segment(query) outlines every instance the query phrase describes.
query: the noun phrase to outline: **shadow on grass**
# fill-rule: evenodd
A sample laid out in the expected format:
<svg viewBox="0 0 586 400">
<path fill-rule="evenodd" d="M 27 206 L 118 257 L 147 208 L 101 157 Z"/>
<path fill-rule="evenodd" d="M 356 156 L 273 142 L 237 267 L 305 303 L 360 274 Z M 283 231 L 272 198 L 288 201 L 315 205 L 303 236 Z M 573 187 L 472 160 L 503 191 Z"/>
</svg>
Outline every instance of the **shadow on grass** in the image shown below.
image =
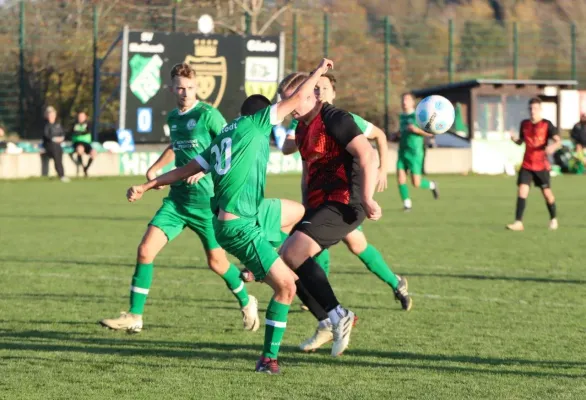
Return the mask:
<svg viewBox="0 0 586 400">
<path fill-rule="evenodd" d="M 132 255 L 126 260 L 121 260 L 120 262 L 104 261 L 93 261 L 69 259 L 66 260 L 62 259 L 42 259 L 26 258 L 0 257 L 0 263 L 31 264 L 37 264 L 41 265 L 48 264 L 74 265 L 89 266 L 105 266 L 124 267 L 126 268 L 132 265 Z M 184 266 L 178 265 L 173 266 L 165 265 L 164 261 L 161 263 L 157 263 L 158 268 L 183 270 L 184 269 L 210 269 L 206 266 L 188 265 Z"/>
<path fill-rule="evenodd" d="M 491 276 L 468 274 L 455 274 L 433 273 L 406 273 L 406 277 L 427 277 L 442 278 L 455 279 L 478 280 L 512 281 L 527 282 L 545 283 L 568 284 L 574 284 L 581 285 L 586 284 L 586 280 L 576 279 L 563 279 L 551 278 L 529 277 L 518 277 L 496 276 Z"/>
<path fill-rule="evenodd" d="M 0 330 L 0 348 L 15 351 L 33 351 L 86 353 L 100 355 L 117 355 L 127 357 L 165 357 L 183 359 L 197 358 L 206 360 L 245 360 L 253 362 L 262 345 L 220 343 L 214 342 L 175 342 L 155 340 L 137 340 L 132 337 L 113 339 L 89 337 L 83 332 L 29 331 L 20 331 Z M 282 358 L 286 363 L 309 363 L 321 365 L 342 365 L 373 368 L 402 368 L 482 374 L 513 375 L 537 377 L 586 378 L 585 374 L 554 372 L 549 369 L 584 369 L 586 362 L 558 360 L 534 360 L 514 358 L 498 358 L 458 355 L 429 354 L 408 352 L 379 351 L 360 349 L 350 349 L 344 359 L 337 359 L 320 355 L 309 356 L 299 352 L 298 348 L 293 346 L 281 346 Z M 540 371 L 515 369 L 514 367 L 542 368 L 548 370 Z M 48 343 L 49 340 L 67 341 L 67 344 L 55 343 Z M 445 365 L 452 363 L 468 365 L 464 366 Z M 15 355 L 10 355 L 10 359 L 15 359 Z M 22 359 L 28 358 L 23 354 Z"/>
<path fill-rule="evenodd" d="M 44 215 L 26 214 L 22 215 L 6 214 L 0 213 L 0 219 L 12 219 L 21 220 L 25 219 L 42 220 L 60 220 L 58 221 L 70 220 L 77 221 L 81 223 L 88 220 L 121 222 L 132 221 L 142 221 L 146 223 L 148 222 L 148 217 L 141 216 L 139 217 L 134 217 L 108 216 L 104 215 L 100 216 L 96 215 Z"/>
</svg>

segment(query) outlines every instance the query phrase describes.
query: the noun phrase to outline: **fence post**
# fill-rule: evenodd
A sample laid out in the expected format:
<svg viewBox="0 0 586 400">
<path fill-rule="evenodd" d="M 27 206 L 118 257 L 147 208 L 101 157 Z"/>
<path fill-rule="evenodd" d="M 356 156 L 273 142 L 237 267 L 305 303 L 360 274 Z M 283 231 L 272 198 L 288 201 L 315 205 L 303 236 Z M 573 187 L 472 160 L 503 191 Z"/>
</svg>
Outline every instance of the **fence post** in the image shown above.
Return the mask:
<svg viewBox="0 0 586 400">
<path fill-rule="evenodd" d="M 292 47 L 292 71 L 296 73 L 298 66 L 298 34 L 297 17 L 297 13 L 295 12 L 294 11 L 293 16 Z"/>
<path fill-rule="evenodd" d="M 173 5 L 172 12 L 172 32 L 176 32 L 177 30 L 177 3 L 176 1 Z"/>
<path fill-rule="evenodd" d="M 384 126 L 385 134 L 389 133 L 390 121 L 390 97 L 389 93 L 390 85 L 390 52 L 391 36 L 390 38 L 391 27 L 388 16 L 385 16 L 384 21 L 384 41 L 385 45 L 384 58 L 384 102 L 385 106 L 384 115 Z"/>
<path fill-rule="evenodd" d="M 519 54 L 518 43 L 518 26 L 517 22 L 514 22 L 513 25 L 513 79 L 518 79 L 518 58 Z"/>
<path fill-rule="evenodd" d="M 25 138 L 25 122 L 24 97 L 26 88 L 25 81 L 24 50 L 25 52 L 25 5 L 24 0 L 21 0 L 19 6 L 19 134 L 21 138 Z"/>
<path fill-rule="evenodd" d="M 452 18 L 449 21 L 449 38 L 448 45 L 449 43 L 448 62 L 448 69 L 449 83 L 453 83 L 454 79 L 454 24 Z"/>
<path fill-rule="evenodd" d="M 325 58 L 329 57 L 328 56 L 329 50 L 329 36 L 330 24 L 329 15 L 326 13 L 324 13 L 323 20 L 323 29 L 324 27 L 323 36 L 323 53 Z"/>
<path fill-rule="evenodd" d="M 92 129 L 93 140 L 98 142 L 99 136 L 100 101 L 100 60 L 98 57 L 98 29 L 99 13 L 96 5 L 94 4 L 92 11 L 93 11 L 93 106 Z"/>
<path fill-rule="evenodd" d="M 572 23 L 571 26 L 571 79 L 573 80 L 577 80 L 577 54 L 576 50 L 577 44 L 577 36 L 576 27 L 575 23 Z"/>
<path fill-rule="evenodd" d="M 249 13 L 247 12 L 245 12 L 245 34 L 247 35 L 251 35 L 251 17 Z"/>
</svg>

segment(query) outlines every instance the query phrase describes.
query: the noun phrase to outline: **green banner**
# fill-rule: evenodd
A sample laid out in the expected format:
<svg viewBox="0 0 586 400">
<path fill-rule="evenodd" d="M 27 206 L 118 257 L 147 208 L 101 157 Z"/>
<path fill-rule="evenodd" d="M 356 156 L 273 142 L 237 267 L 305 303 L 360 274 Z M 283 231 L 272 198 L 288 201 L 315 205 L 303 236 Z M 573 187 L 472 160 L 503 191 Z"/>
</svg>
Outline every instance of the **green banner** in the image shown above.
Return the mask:
<svg viewBox="0 0 586 400">
<path fill-rule="evenodd" d="M 136 152 L 132 153 L 123 153 L 119 155 L 119 172 L 121 176 L 136 175 L 145 175 L 148 169 L 160 156 L 162 152 Z M 270 155 L 267 170 L 267 174 L 300 173 L 302 166 L 300 153 L 284 156 L 281 152 L 273 151 Z M 169 164 L 157 173 L 164 173 L 173 169 L 173 164 Z"/>
</svg>

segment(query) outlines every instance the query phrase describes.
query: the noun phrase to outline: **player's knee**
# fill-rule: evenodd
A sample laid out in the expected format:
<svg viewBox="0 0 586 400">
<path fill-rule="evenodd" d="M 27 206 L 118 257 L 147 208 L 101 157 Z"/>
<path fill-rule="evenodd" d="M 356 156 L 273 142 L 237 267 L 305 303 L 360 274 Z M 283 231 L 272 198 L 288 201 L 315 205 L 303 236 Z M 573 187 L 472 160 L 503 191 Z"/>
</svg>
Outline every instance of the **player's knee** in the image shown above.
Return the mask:
<svg viewBox="0 0 586 400">
<path fill-rule="evenodd" d="M 368 243 L 364 240 L 358 240 L 354 238 L 351 240 L 346 240 L 344 241 L 348 248 L 353 254 L 358 255 L 362 253 L 366 248 Z"/>
<path fill-rule="evenodd" d="M 229 267 L 229 262 L 226 257 L 218 252 L 211 252 L 211 254 L 208 254 L 208 266 L 211 270 L 220 275 L 224 275 Z"/>
<path fill-rule="evenodd" d="M 278 291 L 279 297 L 289 302 L 289 303 L 292 302 L 296 294 L 296 287 L 295 282 L 293 278 L 284 281 L 279 285 L 279 289 Z"/>
<path fill-rule="evenodd" d="M 138 247 L 137 252 L 137 259 L 139 263 L 151 263 L 154 259 L 156 257 L 156 253 L 145 243 L 141 243 Z"/>
</svg>

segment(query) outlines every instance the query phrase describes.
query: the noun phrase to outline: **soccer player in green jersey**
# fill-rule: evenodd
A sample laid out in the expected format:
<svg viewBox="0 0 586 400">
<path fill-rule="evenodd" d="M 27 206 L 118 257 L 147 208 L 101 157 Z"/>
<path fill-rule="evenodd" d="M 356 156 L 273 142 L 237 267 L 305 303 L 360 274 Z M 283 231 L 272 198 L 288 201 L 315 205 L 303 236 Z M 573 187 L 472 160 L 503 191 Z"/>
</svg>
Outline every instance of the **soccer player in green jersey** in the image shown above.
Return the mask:
<svg viewBox="0 0 586 400">
<path fill-rule="evenodd" d="M 97 154 L 96 150 L 92 148 L 91 144 L 92 142 L 91 123 L 89 121 L 85 112 L 82 111 L 78 113 L 76 122 L 72 130 L 71 136 L 72 146 L 77 157 L 76 163 L 83 168 L 84 175 L 88 177 L 88 171 Z M 83 165 L 82 156 L 84 153 L 89 156 L 89 158 L 86 165 Z"/>
<path fill-rule="evenodd" d="M 117 318 L 100 320 L 100 324 L 108 328 L 136 333 L 143 329 L 143 311 L 153 278 L 153 264 L 158 253 L 187 227 L 197 234 L 201 241 L 205 250 L 209 268 L 221 277 L 237 299 L 242 312 L 244 329 L 256 332 L 260 325 L 256 298 L 248 294 L 238 268 L 229 262 L 224 251 L 216 240 L 213 224 L 213 216 L 210 206 L 210 200 L 213 195 L 213 184 L 211 178 L 200 173 L 191 175 L 184 180 L 172 184 L 168 197 L 163 200 L 163 204 L 151 221 L 137 251 L 137 261 L 130 290 L 130 310 Z M 195 71 L 188 64 L 176 64 L 171 71 L 172 91 L 176 98 L 177 108 L 169 113 L 167 121 L 170 129 L 171 143 L 147 173 L 147 179 L 153 179 L 160 168 L 174 160 L 177 167 L 185 165 L 206 149 L 227 123 L 218 110 L 196 99 Z"/>
<path fill-rule="evenodd" d="M 308 272 L 306 267 L 295 265 L 293 273 L 275 251 L 273 244 L 268 241 L 259 222 L 259 214 L 263 202 L 267 165 L 269 157 L 269 139 L 273 127 L 295 110 L 315 104 L 313 89 L 319 78 L 333 63 L 325 58 L 313 73 L 290 98 L 271 106 L 269 101 L 261 95 L 253 95 L 246 99 L 241 108 L 241 116 L 227 125 L 206 150 L 198 155 L 193 162 L 138 186 L 131 187 L 127 193 L 129 201 L 139 200 L 147 190 L 183 179 L 201 171 L 210 172 L 214 183 L 214 193 L 212 208 L 216 216 L 214 226 L 218 240 L 227 251 L 237 257 L 255 276 L 256 280 L 262 280 L 274 290 L 274 295 L 267 309 L 264 347 L 261 358 L 256 366 L 256 371 L 273 374 L 280 372 L 277 360 L 278 353 L 285 330 L 289 308 L 296 291 L 296 279 L 302 280 L 311 288 L 313 296 L 322 300 L 327 297 L 328 304 L 322 303 L 324 308 L 331 306 L 329 312 L 337 315 L 334 329 L 344 330 L 348 333 L 338 337 L 334 344 L 339 351 L 332 355 L 340 355 L 348 346 L 352 312 L 347 312 L 348 316 L 339 316 L 342 309 L 321 269 L 317 266 L 317 274 Z M 376 203 L 370 202 L 376 217 L 380 217 L 380 209 Z"/>
<path fill-rule="evenodd" d="M 400 301 L 403 309 L 407 311 L 412 307 L 412 300 L 407 291 L 408 286 L 406 278 L 394 274 L 385 261 L 381 253 L 373 246 L 368 243 L 361 226 L 360 226 L 345 237 L 343 241 L 351 252 L 360 259 L 367 269 L 393 289 L 396 299 Z M 369 122 L 354 114 L 350 113 L 357 126 L 367 138 L 376 140 L 379 154 L 380 164 L 378 173 L 379 179 L 377 187 L 379 192 L 386 188 L 386 164 L 388 148 L 384 132 Z M 304 351 L 314 351 L 333 339 L 331 323 L 325 312 L 316 308 L 316 302 L 309 303 L 312 312 L 319 322 L 315 334 L 310 338 L 302 343 L 299 347 Z M 329 73 L 321 77 L 315 88 L 316 97 L 322 102 L 333 104 L 335 97 L 335 77 Z M 293 73 L 284 79 L 279 86 L 279 95 L 285 99 L 291 92 L 291 88 L 296 87 L 305 75 L 301 73 Z M 290 131 L 283 147 L 283 154 L 290 154 L 298 151 L 294 133 Z M 328 249 L 324 249 L 315 258 L 316 262 L 329 274 L 330 257 Z M 307 167 L 303 162 L 302 192 L 305 192 L 305 187 Z"/>
<path fill-rule="evenodd" d="M 407 172 L 411 173 L 411 181 L 414 187 L 431 190 L 435 199 L 439 199 L 439 194 L 437 183 L 426 179 L 422 177 L 424 157 L 424 138 L 433 136 L 417 126 L 415 112 L 415 101 L 414 96 L 410 93 L 404 93 L 402 96 L 402 112 L 400 116 L 400 138 L 397 165 L 397 178 L 399 191 L 405 211 L 410 211 L 412 207 L 412 202 L 407 185 Z"/>
</svg>

